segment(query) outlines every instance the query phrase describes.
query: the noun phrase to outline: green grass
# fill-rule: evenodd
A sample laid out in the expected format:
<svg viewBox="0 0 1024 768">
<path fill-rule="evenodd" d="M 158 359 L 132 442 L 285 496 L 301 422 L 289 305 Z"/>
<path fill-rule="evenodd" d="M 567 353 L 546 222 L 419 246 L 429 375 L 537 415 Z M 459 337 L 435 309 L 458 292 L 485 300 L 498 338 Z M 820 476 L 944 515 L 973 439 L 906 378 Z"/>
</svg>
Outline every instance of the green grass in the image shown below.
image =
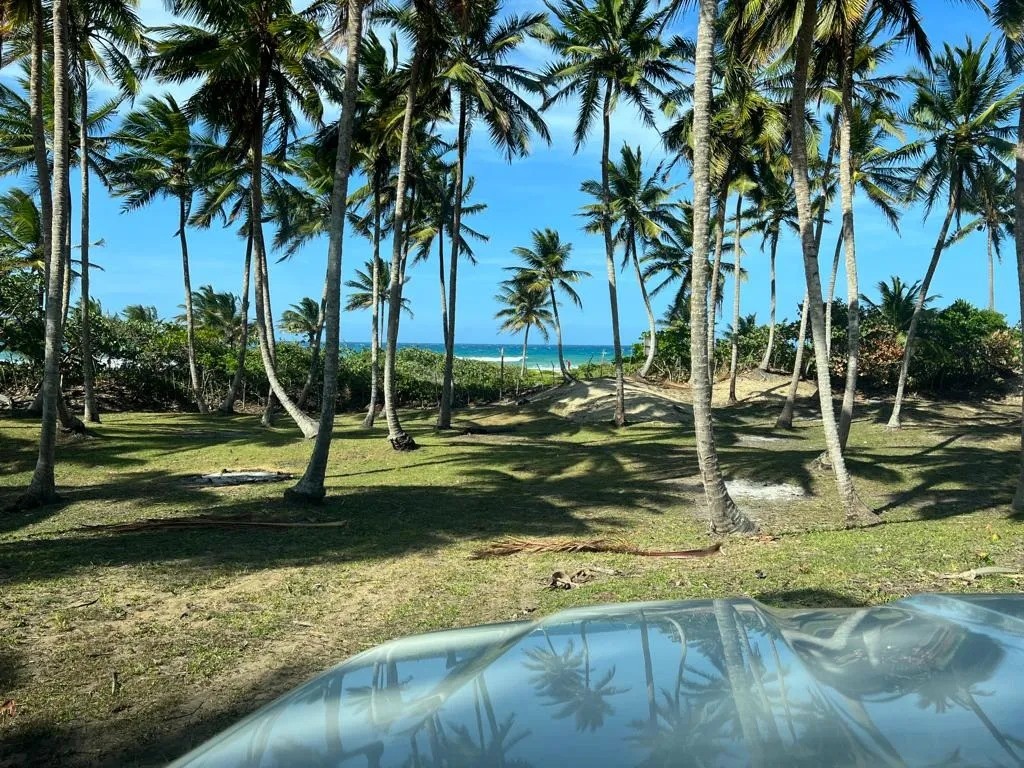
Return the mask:
<svg viewBox="0 0 1024 768">
<path fill-rule="evenodd" d="M 998 575 L 969 584 L 938 579 L 934 574 L 993 564 L 1024 568 L 1024 538 L 1009 508 L 1019 457 L 1018 405 L 919 405 L 910 412 L 911 426 L 895 434 L 884 429 L 882 405 L 863 406 L 851 439 L 850 459 L 861 493 L 888 523 L 869 530 L 845 531 L 830 475 L 812 468 L 823 441 L 809 409 L 790 433 L 772 429 L 776 406 L 755 400 L 718 412 L 718 437 L 726 476 L 798 484 L 809 493 L 802 500 L 744 504 L 771 536 L 726 542 L 721 555 L 691 562 L 612 555 L 520 556 L 494 561 L 470 561 L 471 550 L 500 536 L 627 537 L 631 543 L 663 549 L 707 544 L 691 428 L 643 423 L 618 431 L 603 425 L 584 426 L 530 411 L 475 409 L 459 413 L 459 424 L 487 429 L 487 434 L 435 435 L 430 414 L 409 415 L 408 425 L 423 449 L 409 455 L 392 452 L 381 430 L 362 432 L 355 416 L 341 417 L 330 466 L 328 503 L 311 509 L 283 504 L 284 484 L 215 489 L 185 486 L 186 475 L 229 468 L 260 468 L 301 473 L 310 448 L 284 420 L 273 430 L 260 429 L 254 417 L 136 414 L 106 414 L 93 439 L 61 445 L 58 478 L 65 504 L 28 513 L 0 515 L 0 699 L 16 699 L 18 715 L 0 723 L 0 765 L 20 754 L 28 765 L 159 765 L 305 677 L 370 645 L 412 632 L 520 618 L 589 603 L 750 595 L 773 606 L 875 604 L 920 591 L 1011 591 L 1018 583 Z M 342 529 L 159 530 L 120 534 L 77 531 L 78 526 L 198 513 L 276 519 L 348 521 Z M 3 417 L 0 421 L 0 508 L 24 488 L 33 465 L 37 424 Z M 569 593 L 542 589 L 551 572 L 592 565 L 618 571 Z M 782 437 L 782 442 L 753 442 L 750 437 Z"/>
</svg>

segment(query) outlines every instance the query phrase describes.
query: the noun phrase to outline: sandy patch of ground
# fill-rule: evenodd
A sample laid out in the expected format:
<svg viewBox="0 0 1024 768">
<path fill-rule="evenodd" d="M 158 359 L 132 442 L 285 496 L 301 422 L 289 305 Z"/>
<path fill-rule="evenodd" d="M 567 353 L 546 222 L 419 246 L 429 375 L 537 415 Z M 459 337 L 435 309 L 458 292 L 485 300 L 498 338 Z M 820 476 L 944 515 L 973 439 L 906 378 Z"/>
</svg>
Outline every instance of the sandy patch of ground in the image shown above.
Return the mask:
<svg viewBox="0 0 1024 768">
<path fill-rule="evenodd" d="M 744 479 L 726 480 L 726 486 L 731 496 L 735 499 L 766 501 L 775 501 L 799 499 L 805 498 L 807 494 L 805 490 L 797 485 L 785 483 L 760 483 Z"/>
<path fill-rule="evenodd" d="M 588 381 L 580 381 L 545 392 L 533 399 L 534 403 L 557 415 L 579 423 L 600 423 L 613 421 L 615 402 L 615 383 L 613 379 L 600 379 Z M 634 382 L 625 382 L 625 408 L 627 421 L 631 423 L 654 422 L 692 424 L 692 408 L 674 391 Z"/>
</svg>

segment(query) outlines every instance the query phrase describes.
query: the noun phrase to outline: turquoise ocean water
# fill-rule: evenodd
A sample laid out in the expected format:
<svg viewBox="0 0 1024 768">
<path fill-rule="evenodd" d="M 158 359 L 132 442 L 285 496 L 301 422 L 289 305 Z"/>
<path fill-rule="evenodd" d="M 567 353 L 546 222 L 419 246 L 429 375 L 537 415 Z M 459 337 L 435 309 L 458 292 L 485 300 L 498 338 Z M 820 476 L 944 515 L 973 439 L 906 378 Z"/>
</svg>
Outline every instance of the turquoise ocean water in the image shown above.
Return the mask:
<svg viewBox="0 0 1024 768">
<path fill-rule="evenodd" d="M 456 357 L 494 363 L 499 363 L 503 352 L 506 365 L 520 365 L 523 345 L 509 344 L 455 344 Z M 574 367 L 591 362 L 611 361 L 613 356 L 612 345 L 565 345 L 562 350 L 566 361 Z M 545 370 L 558 369 L 557 345 L 530 345 L 527 350 L 527 365 L 531 368 L 540 368 Z M 445 347 L 440 343 L 401 343 L 398 347 L 417 348 L 443 353 Z M 358 350 L 369 348 L 369 342 L 343 342 L 343 348 Z M 624 348 L 623 353 L 627 354 L 629 350 Z"/>
</svg>

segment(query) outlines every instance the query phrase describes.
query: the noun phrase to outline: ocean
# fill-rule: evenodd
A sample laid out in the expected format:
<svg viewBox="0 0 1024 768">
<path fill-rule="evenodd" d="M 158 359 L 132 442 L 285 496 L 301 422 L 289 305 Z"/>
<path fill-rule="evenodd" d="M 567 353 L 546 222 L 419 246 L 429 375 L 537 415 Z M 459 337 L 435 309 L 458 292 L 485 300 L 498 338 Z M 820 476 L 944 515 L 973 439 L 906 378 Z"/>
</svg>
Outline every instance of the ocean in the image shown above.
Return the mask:
<svg viewBox="0 0 1024 768">
<path fill-rule="evenodd" d="M 505 365 L 520 365 L 522 356 L 522 344 L 467 344 L 455 343 L 455 357 L 486 362 L 499 363 L 504 353 Z M 613 354 L 612 345 L 563 345 L 563 355 L 566 361 L 574 367 L 590 362 L 599 363 L 612 360 Z M 558 368 L 558 359 L 557 346 L 552 344 L 527 346 L 527 364 L 531 369 L 536 368 L 547 370 Z M 440 343 L 400 343 L 399 348 L 418 348 L 440 353 L 444 353 L 444 345 Z M 369 348 L 369 342 L 343 342 L 343 348 L 360 350 Z M 624 346 L 624 354 L 629 351 Z"/>
</svg>

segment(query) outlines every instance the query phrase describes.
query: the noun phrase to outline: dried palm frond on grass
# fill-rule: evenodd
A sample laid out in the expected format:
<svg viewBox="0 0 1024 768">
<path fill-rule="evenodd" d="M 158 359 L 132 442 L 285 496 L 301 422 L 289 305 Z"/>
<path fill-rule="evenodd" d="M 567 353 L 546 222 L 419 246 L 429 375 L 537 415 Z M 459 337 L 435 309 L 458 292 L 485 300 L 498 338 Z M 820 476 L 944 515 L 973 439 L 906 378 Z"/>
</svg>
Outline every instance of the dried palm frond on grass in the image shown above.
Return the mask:
<svg viewBox="0 0 1024 768">
<path fill-rule="evenodd" d="M 606 539 L 582 540 L 567 539 L 559 540 L 542 540 L 507 537 L 472 553 L 469 559 L 484 559 L 507 556 L 520 553 L 533 554 L 556 553 L 606 553 L 627 554 L 646 557 L 683 558 L 694 558 L 710 556 L 717 553 L 721 548 L 720 542 L 701 549 L 661 551 L 645 550 L 631 545 L 622 540 Z"/>
</svg>

